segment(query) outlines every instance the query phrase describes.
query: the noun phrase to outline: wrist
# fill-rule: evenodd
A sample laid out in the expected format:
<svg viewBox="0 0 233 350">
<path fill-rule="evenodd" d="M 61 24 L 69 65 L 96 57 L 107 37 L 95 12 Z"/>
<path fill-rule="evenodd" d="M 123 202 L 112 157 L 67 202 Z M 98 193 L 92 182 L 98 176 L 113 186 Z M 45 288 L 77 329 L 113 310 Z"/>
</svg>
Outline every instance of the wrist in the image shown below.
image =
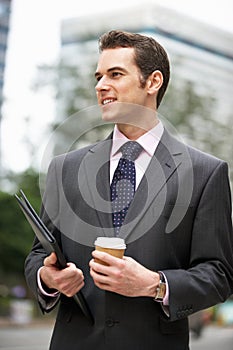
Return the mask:
<svg viewBox="0 0 233 350">
<path fill-rule="evenodd" d="M 154 300 L 158 302 L 163 302 L 164 299 L 166 295 L 166 290 L 167 286 L 166 285 L 166 281 L 163 274 L 160 272 L 158 272 L 159 278 L 159 282 L 157 286 L 155 291 Z"/>
<path fill-rule="evenodd" d="M 50 284 L 48 278 L 46 278 L 45 269 L 45 268 L 43 265 L 39 270 L 39 275 L 41 286 L 46 293 L 56 293 L 57 291 L 57 289 L 53 288 Z"/>
<path fill-rule="evenodd" d="M 157 288 L 159 287 L 160 277 L 159 273 L 152 271 L 151 272 L 151 281 L 147 291 L 147 296 L 150 297 L 155 298 Z"/>
<path fill-rule="evenodd" d="M 38 270 L 37 275 L 37 284 L 40 291 L 43 295 L 55 297 L 55 296 L 59 295 L 59 291 L 58 290 L 49 288 L 43 281 L 41 277 L 41 271 L 43 267 L 42 267 Z"/>
</svg>

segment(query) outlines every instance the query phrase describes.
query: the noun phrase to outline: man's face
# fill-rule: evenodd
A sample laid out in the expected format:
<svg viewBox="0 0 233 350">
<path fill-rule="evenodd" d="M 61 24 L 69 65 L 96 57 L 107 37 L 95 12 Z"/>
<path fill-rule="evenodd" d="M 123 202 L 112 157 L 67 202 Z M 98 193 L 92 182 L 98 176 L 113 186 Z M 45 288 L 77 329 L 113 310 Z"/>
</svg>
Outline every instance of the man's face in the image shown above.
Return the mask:
<svg viewBox="0 0 233 350">
<path fill-rule="evenodd" d="M 129 110 L 135 109 L 136 106 L 143 106 L 147 107 L 147 102 L 148 96 L 145 88 L 141 87 L 139 70 L 134 61 L 134 48 L 116 48 L 114 49 L 108 49 L 103 51 L 100 56 L 95 75 L 97 80 L 96 89 L 98 103 L 102 109 L 102 118 L 107 121 L 119 122 L 123 121 L 122 118 L 125 118 L 127 113 L 129 117 Z"/>
</svg>

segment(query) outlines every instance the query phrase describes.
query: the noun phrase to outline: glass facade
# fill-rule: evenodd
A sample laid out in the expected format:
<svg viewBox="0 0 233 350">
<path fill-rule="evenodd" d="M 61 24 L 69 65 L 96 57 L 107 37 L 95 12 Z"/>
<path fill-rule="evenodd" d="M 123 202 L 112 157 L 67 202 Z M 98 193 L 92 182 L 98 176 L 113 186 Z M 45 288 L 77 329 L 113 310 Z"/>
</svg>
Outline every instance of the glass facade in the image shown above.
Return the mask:
<svg viewBox="0 0 233 350">
<path fill-rule="evenodd" d="M 172 70 L 172 74 L 171 78 L 175 81 L 182 79 L 193 83 L 201 94 L 206 95 L 210 95 L 217 101 L 216 116 L 221 110 L 221 117 L 224 121 L 224 115 L 229 116 L 233 111 L 232 98 L 233 74 L 233 48 L 232 43 L 233 37 L 232 33 L 223 31 L 213 26 L 210 26 L 172 10 L 161 6 L 152 5 L 146 7 L 138 6 L 133 7 L 130 12 L 122 11 L 95 16 L 89 16 L 67 19 L 62 23 L 61 32 L 61 57 L 69 64 L 74 65 L 75 63 L 83 68 L 90 64 L 90 59 L 97 60 L 97 38 L 104 32 L 113 29 L 120 29 L 147 34 L 156 38 L 166 49 L 171 59 Z"/>
<path fill-rule="evenodd" d="M 1 118 L 1 110 L 3 99 L 3 91 L 4 79 L 5 61 L 7 46 L 8 35 L 9 27 L 9 23 L 11 8 L 11 0 L 0 0 L 0 120 Z"/>
</svg>

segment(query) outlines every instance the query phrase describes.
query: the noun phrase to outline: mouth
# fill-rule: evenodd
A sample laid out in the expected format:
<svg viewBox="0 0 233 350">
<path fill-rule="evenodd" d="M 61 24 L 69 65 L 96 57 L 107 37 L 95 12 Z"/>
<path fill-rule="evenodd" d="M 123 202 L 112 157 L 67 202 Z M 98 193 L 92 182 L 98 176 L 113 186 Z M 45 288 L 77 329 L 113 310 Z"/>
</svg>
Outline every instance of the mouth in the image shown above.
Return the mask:
<svg viewBox="0 0 233 350">
<path fill-rule="evenodd" d="M 102 100 L 102 105 L 106 105 L 112 103 L 116 101 L 116 99 L 110 98 L 106 98 Z"/>
</svg>

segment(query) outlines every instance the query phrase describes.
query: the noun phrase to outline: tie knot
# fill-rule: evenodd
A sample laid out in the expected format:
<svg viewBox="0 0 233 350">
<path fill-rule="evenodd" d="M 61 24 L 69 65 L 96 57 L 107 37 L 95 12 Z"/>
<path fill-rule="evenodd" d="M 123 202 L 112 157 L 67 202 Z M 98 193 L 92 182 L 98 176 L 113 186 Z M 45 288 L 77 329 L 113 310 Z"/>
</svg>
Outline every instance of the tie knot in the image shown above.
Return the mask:
<svg viewBox="0 0 233 350">
<path fill-rule="evenodd" d="M 135 141 L 129 141 L 125 143 L 120 149 L 122 153 L 122 157 L 129 160 L 133 161 L 138 158 L 139 154 L 141 153 L 143 148 L 142 147 L 140 144 Z"/>
</svg>

